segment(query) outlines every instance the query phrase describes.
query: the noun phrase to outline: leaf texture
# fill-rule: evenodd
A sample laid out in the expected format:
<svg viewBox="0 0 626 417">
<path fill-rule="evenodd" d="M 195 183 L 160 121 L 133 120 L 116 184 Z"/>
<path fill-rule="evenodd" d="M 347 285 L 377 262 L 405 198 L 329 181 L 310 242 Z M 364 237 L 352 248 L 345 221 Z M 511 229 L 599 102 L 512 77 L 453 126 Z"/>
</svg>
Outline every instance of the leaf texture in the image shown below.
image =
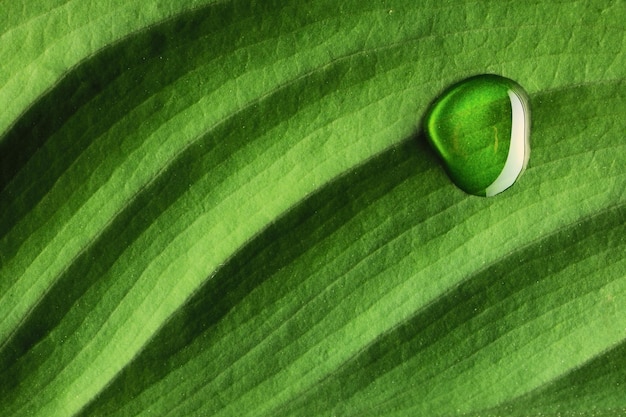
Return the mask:
<svg viewBox="0 0 626 417">
<path fill-rule="evenodd" d="M 46 1 L 0 3 L 0 161 L 0 408 L 6 416 L 132 415 L 239 416 L 357 415 L 362 416 L 612 416 L 626 413 L 626 171 L 626 37 L 624 1 L 527 2 L 425 1 L 370 2 L 313 0 L 300 3 L 233 1 L 78 2 Z M 448 84 L 477 73 L 497 73 L 520 82 L 531 96 L 531 165 L 516 186 L 496 198 L 470 197 L 454 187 L 426 144 L 420 125 L 428 105 Z"/>
</svg>

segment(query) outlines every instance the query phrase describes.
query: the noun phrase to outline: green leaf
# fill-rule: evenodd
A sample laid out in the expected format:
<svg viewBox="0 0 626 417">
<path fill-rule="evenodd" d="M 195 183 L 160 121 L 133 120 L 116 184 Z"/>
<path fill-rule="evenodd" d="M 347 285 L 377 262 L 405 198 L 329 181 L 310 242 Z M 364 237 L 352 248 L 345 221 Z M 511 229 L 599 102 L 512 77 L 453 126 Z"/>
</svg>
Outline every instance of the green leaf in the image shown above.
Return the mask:
<svg viewBox="0 0 626 417">
<path fill-rule="evenodd" d="M 626 413 L 626 30 L 623 1 L 515 2 L 311 0 L 301 3 L 191 0 L 81 2 L 70 0 L 0 2 L 0 293 L 0 406 L 3 416 L 135 415 L 234 416 L 392 415 L 405 416 L 614 416 Z M 452 185 L 419 128 L 429 104 L 449 84 L 479 73 L 496 73 L 519 82 L 530 94 L 532 115 L 530 167 L 514 187 L 493 199 L 469 196 Z"/>
</svg>

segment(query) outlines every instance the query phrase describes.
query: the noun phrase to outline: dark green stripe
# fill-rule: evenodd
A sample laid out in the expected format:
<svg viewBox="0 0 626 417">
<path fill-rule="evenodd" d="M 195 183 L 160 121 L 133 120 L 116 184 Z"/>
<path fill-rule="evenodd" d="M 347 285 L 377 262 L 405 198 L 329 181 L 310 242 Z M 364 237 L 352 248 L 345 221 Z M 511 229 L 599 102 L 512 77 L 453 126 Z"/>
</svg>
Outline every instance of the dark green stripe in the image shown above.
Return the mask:
<svg viewBox="0 0 626 417">
<path fill-rule="evenodd" d="M 376 411 L 363 404 L 363 415 L 376 415 L 394 407 L 395 400 L 401 400 L 403 395 L 416 396 L 415 392 L 427 393 L 430 380 L 454 365 L 459 373 L 472 366 L 471 356 L 511 330 L 511 326 L 520 326 L 549 311 L 576 298 L 597 290 L 615 278 L 598 276 L 596 280 L 585 280 L 586 276 L 553 278 L 555 274 L 581 259 L 606 252 L 606 261 L 611 263 L 611 256 L 616 256 L 626 250 L 626 205 L 621 205 L 604 211 L 577 224 L 568 226 L 502 259 L 488 268 L 476 274 L 414 317 L 389 333 L 380 336 L 378 340 L 305 395 L 284 406 L 282 410 L 273 415 L 306 415 L 313 410 L 329 410 L 334 406 L 341 415 L 341 404 L 363 390 L 378 378 L 395 369 L 405 367 L 412 370 L 397 392 L 398 397 Z M 542 294 L 536 294 L 534 299 L 529 295 L 537 292 L 532 288 L 542 281 L 547 281 L 547 285 L 555 291 L 564 285 L 569 287 L 568 296 L 557 300 L 541 299 Z M 455 331 L 462 331 L 457 345 L 449 345 L 447 351 L 440 351 L 435 364 L 423 353 Z M 507 324 L 506 315 L 520 308 L 528 308 L 523 321 Z M 546 251 L 546 248 L 560 248 L 556 251 Z"/>
<path fill-rule="evenodd" d="M 380 155 L 354 171 L 343 176 L 304 201 L 254 239 L 232 258 L 218 272 L 161 330 L 142 353 L 119 375 L 94 404 L 85 410 L 84 415 L 101 414 L 106 410 L 113 411 L 187 362 L 193 354 L 185 350 L 194 340 L 201 339 L 205 349 L 212 344 L 211 329 L 228 312 L 275 273 L 306 254 L 316 243 L 329 237 L 336 229 L 368 206 L 354 205 L 354 201 L 366 201 L 370 204 L 386 195 L 396 186 L 410 177 L 418 176 L 434 164 L 434 157 L 423 157 L 429 154 L 424 141 L 420 140 L 416 148 L 414 139 L 402 145 Z M 289 295 L 291 284 L 286 282 L 281 292 L 267 293 L 263 303 L 251 306 L 248 317 L 254 317 L 256 309 L 262 309 L 276 300 Z M 441 184 L 433 184 L 429 187 L 437 187 Z"/>
<path fill-rule="evenodd" d="M 90 144 L 136 107 L 193 69 L 213 60 L 218 60 L 237 49 L 260 41 L 259 36 L 271 36 L 267 33 L 244 37 L 236 43 L 227 41 L 229 32 L 244 28 L 254 16 L 254 9 L 234 20 L 233 9 L 241 7 L 237 2 L 229 2 L 188 12 L 159 25 L 147 28 L 103 50 L 68 73 L 61 82 L 32 106 L 0 141 L 0 238 L 44 197 L 54 183 Z M 214 73 L 204 81 L 215 89 L 229 78 L 245 72 L 245 67 L 233 68 L 232 74 Z M 32 164 L 19 182 L 9 185 L 32 158 Z M 136 138 L 136 142 L 126 147 L 126 152 L 140 145 L 142 138 Z M 3 255 L 10 257 L 12 252 L 4 250 Z"/>
</svg>

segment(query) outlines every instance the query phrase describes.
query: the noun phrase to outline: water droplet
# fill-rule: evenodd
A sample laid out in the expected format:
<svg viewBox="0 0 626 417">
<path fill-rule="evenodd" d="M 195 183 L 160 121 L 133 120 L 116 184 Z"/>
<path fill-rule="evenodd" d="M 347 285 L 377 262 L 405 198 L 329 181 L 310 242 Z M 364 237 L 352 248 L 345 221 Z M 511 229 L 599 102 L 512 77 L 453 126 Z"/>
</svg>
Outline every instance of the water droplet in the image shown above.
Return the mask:
<svg viewBox="0 0 626 417">
<path fill-rule="evenodd" d="M 486 74 L 472 77 L 462 81 L 448 88 L 433 104 L 425 117 L 425 129 L 429 141 L 444 163 L 448 174 L 456 185 L 467 193 L 483 196 L 493 196 L 502 192 L 515 183 L 527 166 L 530 153 L 529 131 L 530 125 L 529 99 L 522 87 L 510 79 L 495 75 Z"/>
</svg>

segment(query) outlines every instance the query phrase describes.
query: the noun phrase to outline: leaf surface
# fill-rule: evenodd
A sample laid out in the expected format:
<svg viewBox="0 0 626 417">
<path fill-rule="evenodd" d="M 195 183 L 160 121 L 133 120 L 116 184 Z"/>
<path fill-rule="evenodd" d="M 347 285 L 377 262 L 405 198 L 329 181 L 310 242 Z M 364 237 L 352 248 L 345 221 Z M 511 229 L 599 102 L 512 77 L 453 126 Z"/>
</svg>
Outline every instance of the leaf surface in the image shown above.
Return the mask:
<svg viewBox="0 0 626 417">
<path fill-rule="evenodd" d="M 372 2 L 312 0 L 302 3 L 231 1 L 78 2 L 47 1 L 0 3 L 0 102 L 5 110 L 0 117 L 0 407 L 6 416 L 128 415 L 277 416 L 316 415 L 480 416 L 493 415 L 617 415 L 626 411 L 626 192 L 626 44 L 623 1 L 524 2 L 422 1 Z M 523 84 L 532 99 L 532 151 L 529 169 L 513 188 L 494 198 L 470 197 L 454 187 L 428 147 L 419 126 L 429 104 L 448 84 L 478 73 L 497 73 Z"/>
</svg>

